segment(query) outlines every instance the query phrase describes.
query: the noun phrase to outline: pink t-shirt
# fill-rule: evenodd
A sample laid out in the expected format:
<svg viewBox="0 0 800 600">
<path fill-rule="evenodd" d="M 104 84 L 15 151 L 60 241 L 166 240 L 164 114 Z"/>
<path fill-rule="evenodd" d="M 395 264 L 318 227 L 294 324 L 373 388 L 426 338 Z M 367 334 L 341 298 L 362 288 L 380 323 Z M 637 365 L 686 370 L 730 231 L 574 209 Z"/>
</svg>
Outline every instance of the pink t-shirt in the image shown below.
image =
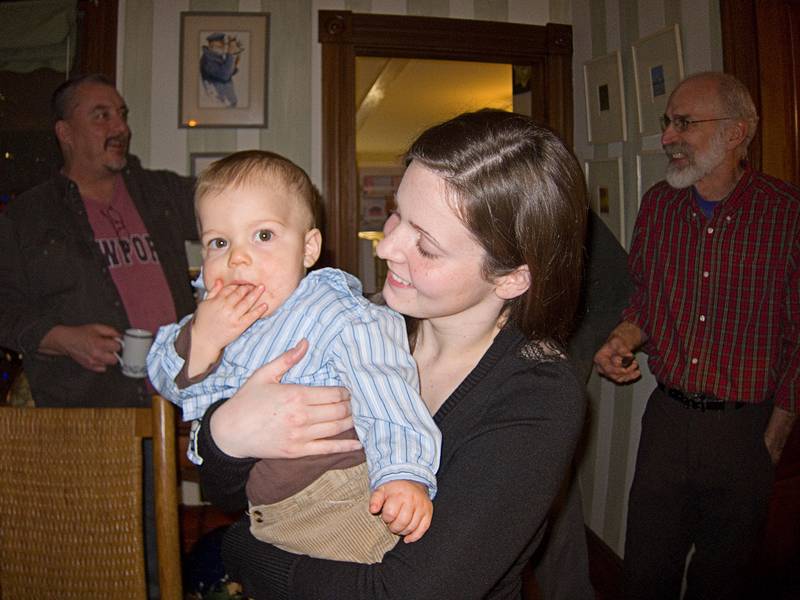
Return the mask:
<svg viewBox="0 0 800 600">
<path fill-rule="evenodd" d="M 124 184 L 122 177 L 118 175 L 115 182 L 112 200 L 108 206 L 90 198 L 83 198 L 89 221 L 94 232 L 97 245 L 105 258 L 113 280 L 122 299 L 131 327 L 144 329 L 155 333 L 160 326 L 176 321 L 174 302 L 159 259 L 149 234 Z"/>
</svg>

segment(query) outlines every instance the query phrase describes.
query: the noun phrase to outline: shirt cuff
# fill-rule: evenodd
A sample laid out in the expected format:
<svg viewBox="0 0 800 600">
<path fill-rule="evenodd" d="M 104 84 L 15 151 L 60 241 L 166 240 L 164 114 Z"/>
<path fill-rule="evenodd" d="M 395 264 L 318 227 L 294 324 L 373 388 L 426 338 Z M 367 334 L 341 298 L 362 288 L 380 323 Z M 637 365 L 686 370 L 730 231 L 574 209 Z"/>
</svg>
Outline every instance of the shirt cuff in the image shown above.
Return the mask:
<svg viewBox="0 0 800 600">
<path fill-rule="evenodd" d="M 23 354 L 32 355 L 38 353 L 39 347 L 44 337 L 55 327 L 62 324 L 58 319 L 48 316 L 36 321 L 20 332 L 18 340 L 19 349 Z M 46 358 L 49 355 L 41 355 Z"/>
</svg>

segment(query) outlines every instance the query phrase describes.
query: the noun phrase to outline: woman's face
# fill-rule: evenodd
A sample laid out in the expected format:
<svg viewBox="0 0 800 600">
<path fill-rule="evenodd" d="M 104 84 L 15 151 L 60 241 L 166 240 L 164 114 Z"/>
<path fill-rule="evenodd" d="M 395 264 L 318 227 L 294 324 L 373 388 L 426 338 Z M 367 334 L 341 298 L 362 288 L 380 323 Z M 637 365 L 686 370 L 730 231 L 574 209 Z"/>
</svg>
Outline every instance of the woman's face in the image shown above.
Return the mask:
<svg viewBox="0 0 800 600">
<path fill-rule="evenodd" d="M 485 280 L 482 273 L 485 251 L 474 239 L 448 202 L 446 185 L 441 176 L 413 161 L 407 169 L 397 192 L 397 210 L 387 221 L 384 227 L 385 238 L 377 246 L 377 255 L 387 261 L 388 269 L 383 295 L 388 305 L 402 314 L 422 319 L 441 320 L 457 323 L 496 322 L 505 302 L 495 294 L 495 285 Z"/>
</svg>

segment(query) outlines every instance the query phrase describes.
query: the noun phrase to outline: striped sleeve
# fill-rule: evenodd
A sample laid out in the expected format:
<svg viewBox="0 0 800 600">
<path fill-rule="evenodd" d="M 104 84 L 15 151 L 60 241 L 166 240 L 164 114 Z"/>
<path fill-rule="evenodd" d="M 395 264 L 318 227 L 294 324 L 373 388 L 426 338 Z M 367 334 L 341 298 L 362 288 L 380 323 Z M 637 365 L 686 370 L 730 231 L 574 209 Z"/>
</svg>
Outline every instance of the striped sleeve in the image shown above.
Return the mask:
<svg viewBox="0 0 800 600">
<path fill-rule="evenodd" d="M 790 272 L 787 282 L 785 309 L 785 326 L 782 331 L 782 361 L 774 401 L 776 405 L 790 412 L 797 413 L 800 399 L 800 237 L 795 237 L 793 251 L 790 256 L 789 266 Z"/>
<path fill-rule="evenodd" d="M 242 381 L 241 375 L 237 377 L 226 374 L 224 368 L 211 374 L 204 380 L 184 388 L 179 388 L 175 380 L 186 362 L 176 351 L 175 342 L 179 333 L 184 325 L 193 315 L 187 315 L 178 323 L 160 327 L 147 358 L 148 375 L 154 388 L 164 397 L 181 408 L 183 420 L 188 421 L 201 418 L 209 406 L 218 400 L 231 397 L 237 390 Z"/>
<path fill-rule="evenodd" d="M 366 453 L 372 490 L 391 480 L 410 480 L 426 485 L 432 499 L 436 492 L 436 472 L 438 468 L 441 445 L 441 435 L 420 395 L 416 365 L 409 352 L 404 323 L 401 317 L 388 310 L 375 307 L 364 318 L 350 320 L 337 337 L 333 346 L 337 368 L 344 384 L 350 390 L 354 424 Z"/>
</svg>

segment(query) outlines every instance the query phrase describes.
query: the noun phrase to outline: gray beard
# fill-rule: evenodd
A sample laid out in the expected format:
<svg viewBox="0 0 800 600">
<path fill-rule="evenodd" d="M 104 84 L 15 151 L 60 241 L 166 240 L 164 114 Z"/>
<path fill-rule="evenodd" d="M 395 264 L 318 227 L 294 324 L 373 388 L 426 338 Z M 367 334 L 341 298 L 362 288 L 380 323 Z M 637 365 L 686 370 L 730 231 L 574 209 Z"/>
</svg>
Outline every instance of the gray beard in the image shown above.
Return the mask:
<svg viewBox="0 0 800 600">
<path fill-rule="evenodd" d="M 725 151 L 723 139 L 725 129 L 721 128 L 713 135 L 709 150 L 704 153 L 690 155 L 687 148 L 680 144 L 671 144 L 663 148 L 668 155 L 676 151 L 683 152 L 689 160 L 689 164 L 682 168 L 668 163 L 665 175 L 665 179 L 670 186 L 677 189 L 690 187 L 715 170 L 723 161 L 725 157 Z"/>
</svg>

